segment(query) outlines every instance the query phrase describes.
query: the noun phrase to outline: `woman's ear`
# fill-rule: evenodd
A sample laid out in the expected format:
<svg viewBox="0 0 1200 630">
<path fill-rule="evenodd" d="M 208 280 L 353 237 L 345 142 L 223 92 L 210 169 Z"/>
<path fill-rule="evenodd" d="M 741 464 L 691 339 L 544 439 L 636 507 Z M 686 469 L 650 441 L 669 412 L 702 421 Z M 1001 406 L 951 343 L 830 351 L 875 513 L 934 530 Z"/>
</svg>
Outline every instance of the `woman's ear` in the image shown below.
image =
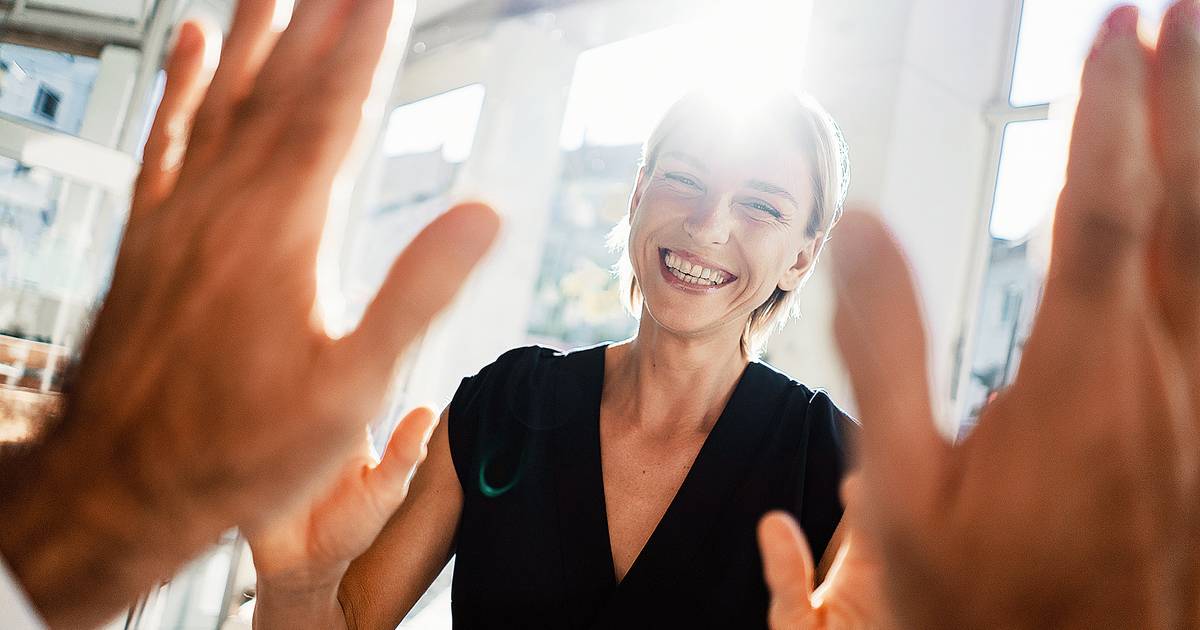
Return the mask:
<svg viewBox="0 0 1200 630">
<path fill-rule="evenodd" d="M 630 222 L 632 223 L 633 216 L 640 203 L 646 187 L 650 179 L 650 172 L 644 163 L 639 169 L 636 177 L 635 186 L 632 193 L 630 201 L 629 213 Z"/>
<path fill-rule="evenodd" d="M 785 291 L 792 291 L 797 289 L 809 274 L 816 260 L 825 241 L 823 233 L 817 233 L 798 253 L 793 265 L 787 269 L 778 284 L 779 289 Z"/>
</svg>

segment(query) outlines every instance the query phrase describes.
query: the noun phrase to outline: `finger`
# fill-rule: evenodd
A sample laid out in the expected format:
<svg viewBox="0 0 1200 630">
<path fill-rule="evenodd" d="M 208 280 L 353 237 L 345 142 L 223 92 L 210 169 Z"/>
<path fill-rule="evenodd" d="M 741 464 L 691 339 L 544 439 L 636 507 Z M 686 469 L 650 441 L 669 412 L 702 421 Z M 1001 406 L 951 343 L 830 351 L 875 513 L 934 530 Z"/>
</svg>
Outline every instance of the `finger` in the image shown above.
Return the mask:
<svg viewBox="0 0 1200 630">
<path fill-rule="evenodd" d="M 1165 176 L 1165 208 L 1155 242 L 1154 263 L 1155 283 L 1169 330 L 1182 347 L 1183 354 L 1194 367 L 1200 353 L 1200 123 L 1200 4 L 1195 0 L 1185 0 L 1172 5 L 1164 18 L 1154 62 L 1154 111 L 1153 120 L 1157 148 Z"/>
<path fill-rule="evenodd" d="M 771 627 L 777 630 L 806 627 L 811 623 L 814 613 L 810 597 L 813 591 L 814 567 L 812 556 L 802 532 L 792 517 L 782 512 L 771 512 L 760 521 L 758 529 L 758 539 L 764 567 L 764 576 L 771 595 L 769 618 Z"/>
<path fill-rule="evenodd" d="M 871 506 L 887 501 L 910 502 L 920 498 L 919 492 L 931 492 L 948 447 L 935 430 L 931 409 L 924 324 L 908 264 L 898 244 L 877 217 L 860 211 L 851 211 L 839 223 L 838 236 L 831 248 L 837 297 L 835 336 L 847 366 L 864 426 L 862 441 L 862 482 L 871 488 Z"/>
<path fill-rule="evenodd" d="M 233 114 L 234 106 L 249 94 L 260 68 L 278 36 L 278 32 L 272 28 L 282 10 L 290 6 L 290 0 L 238 0 L 229 34 L 222 48 L 218 67 L 197 116 L 197 121 L 191 144 L 207 154 L 214 152 Z"/>
<path fill-rule="evenodd" d="M 209 51 L 215 37 L 208 32 L 212 29 L 190 20 L 179 27 L 177 43 L 166 67 L 166 83 L 157 113 L 143 152 L 143 165 L 135 186 L 129 221 L 134 224 L 150 209 L 158 206 L 170 192 L 175 183 L 195 111 L 211 78 L 214 67 L 209 62 Z"/>
<path fill-rule="evenodd" d="M 324 187 L 341 169 L 366 116 L 379 117 L 383 99 L 398 69 L 412 16 L 412 3 L 404 3 L 404 11 L 396 11 L 395 0 L 355 0 L 344 20 L 344 26 L 329 53 L 322 58 L 306 87 L 307 91 L 293 109 L 281 136 L 279 153 L 293 157 L 308 168 L 311 185 Z M 288 77 L 295 72 L 294 68 L 273 67 L 270 72 Z M 291 173 L 296 168 L 292 159 L 278 165 Z M 260 114 L 253 121 L 271 113 L 267 107 L 257 107 Z M 264 86 L 278 84 L 279 80 L 264 76 Z"/>
<path fill-rule="evenodd" d="M 435 315 L 447 305 L 492 243 L 499 228 L 499 218 L 492 209 L 483 204 L 466 204 L 454 208 L 435 220 L 419 234 L 394 263 L 382 287 L 365 312 L 358 328 L 343 341 L 347 361 L 372 371 L 377 378 L 389 379 L 397 356 L 424 330 Z"/>
<path fill-rule="evenodd" d="M 298 0 L 289 26 L 281 36 L 264 63 L 254 91 L 266 95 L 277 101 L 279 94 L 305 76 L 311 73 L 313 68 L 320 65 L 317 60 L 323 59 L 338 36 L 344 32 L 348 15 L 355 6 L 355 0 Z"/>
<path fill-rule="evenodd" d="M 401 420 L 390 439 L 380 462 L 370 473 L 367 480 L 375 494 L 387 503 L 386 508 L 390 512 L 400 505 L 407 493 L 409 482 L 413 473 L 426 456 L 428 441 L 437 422 L 437 417 L 432 410 L 426 407 L 418 407 L 409 413 Z"/>
<path fill-rule="evenodd" d="M 1044 334 L 1053 338 L 1078 336 L 1081 331 L 1073 314 L 1092 319 L 1127 308 L 1131 302 L 1141 302 L 1145 268 L 1145 247 L 1152 224 L 1151 211 L 1159 197 L 1150 142 L 1148 111 L 1144 97 L 1147 75 L 1147 51 L 1138 38 L 1138 8 L 1125 5 L 1111 12 L 1085 64 L 1071 142 L 1066 184 L 1057 207 L 1050 270 L 1042 312 L 1053 320 L 1061 316 L 1062 324 L 1049 326 Z"/>
</svg>

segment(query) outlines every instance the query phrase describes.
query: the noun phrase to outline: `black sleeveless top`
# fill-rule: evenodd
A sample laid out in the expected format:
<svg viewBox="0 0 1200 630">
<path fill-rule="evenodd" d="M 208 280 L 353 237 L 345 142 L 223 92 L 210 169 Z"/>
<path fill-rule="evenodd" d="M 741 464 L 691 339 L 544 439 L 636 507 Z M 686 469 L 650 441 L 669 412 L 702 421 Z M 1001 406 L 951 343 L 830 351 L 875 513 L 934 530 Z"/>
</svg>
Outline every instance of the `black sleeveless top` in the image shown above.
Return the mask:
<svg viewBox="0 0 1200 630">
<path fill-rule="evenodd" d="M 450 405 L 448 432 L 453 463 L 463 489 L 464 503 L 456 539 L 456 558 L 451 592 L 454 628 L 765 628 L 769 600 L 756 541 L 756 521 L 770 509 L 786 509 L 799 519 L 816 559 L 821 557 L 843 513 L 838 487 L 847 467 L 847 444 L 858 426 L 822 392 L 814 392 L 758 361 L 748 365 L 669 507 L 624 579 L 616 583 L 609 542 L 600 455 L 599 410 L 603 383 L 605 345 L 563 354 L 540 346 L 510 350 L 474 376 L 464 379 Z"/>
</svg>

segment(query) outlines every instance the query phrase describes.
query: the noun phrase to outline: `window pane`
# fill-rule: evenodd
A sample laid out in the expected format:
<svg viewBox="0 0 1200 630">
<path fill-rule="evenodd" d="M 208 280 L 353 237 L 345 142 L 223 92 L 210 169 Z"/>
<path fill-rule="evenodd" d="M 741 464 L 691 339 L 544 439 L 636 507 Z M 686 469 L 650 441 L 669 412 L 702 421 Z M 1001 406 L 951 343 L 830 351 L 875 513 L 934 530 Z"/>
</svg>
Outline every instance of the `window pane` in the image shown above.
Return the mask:
<svg viewBox="0 0 1200 630">
<path fill-rule="evenodd" d="M 1002 154 L 990 224 L 990 233 L 993 238 L 1012 241 L 1024 239 L 1038 226 L 1046 221 L 1052 211 L 1064 182 L 1069 136 L 1068 124 L 1061 120 L 1040 120 L 1008 124 L 1004 131 Z"/>
<path fill-rule="evenodd" d="M 984 406 L 1014 378 L 1041 296 L 1044 283 L 1046 242 L 1038 239 L 1017 243 L 995 239 L 990 242 L 991 250 L 981 296 L 970 360 L 970 379 L 963 385 L 966 415 L 959 425 L 959 436 L 965 435 L 974 427 Z"/>
<path fill-rule="evenodd" d="M 565 151 L 577 150 L 582 146 L 626 146 L 640 144 L 648 136 L 659 116 L 691 87 L 700 84 L 712 68 L 706 60 L 696 61 L 703 35 L 700 23 L 674 26 L 588 50 L 579 55 L 565 115 L 561 143 Z M 656 71 L 645 67 L 652 58 Z M 639 68 L 643 71 L 631 72 L 629 68 Z"/>
<path fill-rule="evenodd" d="M 124 203 L 87 186 L 72 182 L 48 170 L 29 167 L 0 156 L 0 442 L 24 439 L 41 428 L 36 423 L 45 416 L 40 411 L 55 401 L 67 363 L 78 354 L 89 323 L 106 290 L 124 219 Z"/>
<path fill-rule="evenodd" d="M 351 237 L 346 278 L 347 317 L 353 322 L 377 290 L 395 258 L 422 227 L 449 206 L 449 195 L 461 165 L 470 155 L 485 93 L 483 85 L 473 84 L 399 107 L 391 113 L 383 133 L 381 162 L 376 173 L 371 176 L 372 192 L 366 204 L 365 215 L 359 218 Z"/>
<path fill-rule="evenodd" d="M 624 338 L 632 333 L 636 322 L 621 307 L 618 280 L 612 270 L 619 256 L 607 248 L 607 235 L 626 213 L 637 172 L 643 142 L 667 107 L 711 73 L 712 64 L 696 62 L 712 54 L 706 23 L 693 23 L 673 26 L 588 50 L 579 55 L 569 94 L 561 138 L 563 172 L 553 203 L 528 329 L 531 342 L 568 347 Z"/>
<path fill-rule="evenodd" d="M 1098 28 L 1108 11 L 1118 4 L 1112 0 L 1024 0 L 1010 101 L 1012 105 L 1019 106 L 1053 102 L 1076 92 L 1081 68 Z M 1138 5 L 1142 9 L 1144 23 L 1157 24 L 1169 0 L 1135 0 L 1128 3 Z"/>
<path fill-rule="evenodd" d="M 1049 253 L 1051 217 L 1064 180 L 1069 134 L 1068 122 L 1060 120 L 1041 120 L 1008 124 L 1004 132 L 1001 161 L 990 225 L 990 254 L 984 276 L 969 362 L 970 376 L 960 397 L 965 403 L 966 414 L 960 425 L 960 435 L 973 428 L 984 405 L 1015 376 L 1042 292 Z"/>
</svg>

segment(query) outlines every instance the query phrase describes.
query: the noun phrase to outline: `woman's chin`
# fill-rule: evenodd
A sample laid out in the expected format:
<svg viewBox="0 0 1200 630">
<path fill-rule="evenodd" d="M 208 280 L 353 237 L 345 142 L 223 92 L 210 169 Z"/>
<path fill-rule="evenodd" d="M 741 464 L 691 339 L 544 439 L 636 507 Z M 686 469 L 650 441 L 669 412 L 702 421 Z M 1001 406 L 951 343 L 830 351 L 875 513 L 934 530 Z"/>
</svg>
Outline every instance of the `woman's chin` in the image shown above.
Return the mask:
<svg viewBox="0 0 1200 630">
<path fill-rule="evenodd" d="M 732 331 L 735 327 L 729 322 L 718 316 L 709 317 L 699 316 L 694 308 L 686 309 L 671 305 L 660 304 L 653 306 L 648 301 L 646 310 L 651 314 L 648 323 L 663 332 L 679 338 L 692 339 L 716 338 L 725 334 L 727 330 Z M 736 333 L 740 335 L 740 328 Z"/>
</svg>

